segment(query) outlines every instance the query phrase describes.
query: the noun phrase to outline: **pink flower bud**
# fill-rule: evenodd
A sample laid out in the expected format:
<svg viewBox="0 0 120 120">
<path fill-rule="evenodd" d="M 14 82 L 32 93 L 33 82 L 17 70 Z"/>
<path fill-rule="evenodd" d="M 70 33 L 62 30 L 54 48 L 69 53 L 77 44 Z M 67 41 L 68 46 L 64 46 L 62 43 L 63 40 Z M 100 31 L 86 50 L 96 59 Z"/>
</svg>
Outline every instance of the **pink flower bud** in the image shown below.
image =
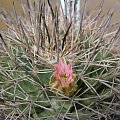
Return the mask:
<svg viewBox="0 0 120 120">
<path fill-rule="evenodd" d="M 75 91 L 77 86 L 75 80 L 75 74 L 73 73 L 72 66 L 71 64 L 67 64 L 65 60 L 66 59 L 60 59 L 60 61 L 55 65 L 53 75 L 52 75 L 49 83 L 51 88 L 53 91 L 61 93 L 67 96 L 68 96 L 72 95 Z"/>
</svg>

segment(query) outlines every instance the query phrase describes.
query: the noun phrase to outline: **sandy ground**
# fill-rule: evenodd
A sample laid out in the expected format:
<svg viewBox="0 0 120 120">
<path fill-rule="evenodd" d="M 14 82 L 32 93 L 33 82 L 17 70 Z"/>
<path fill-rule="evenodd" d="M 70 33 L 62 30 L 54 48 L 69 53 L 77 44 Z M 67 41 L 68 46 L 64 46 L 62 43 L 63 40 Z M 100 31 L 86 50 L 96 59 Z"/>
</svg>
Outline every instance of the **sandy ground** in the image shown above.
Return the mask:
<svg viewBox="0 0 120 120">
<path fill-rule="evenodd" d="M 108 10 L 112 8 L 116 11 L 115 12 L 112 20 L 114 22 L 119 22 L 120 20 L 120 0 L 104 0 L 103 14 L 107 14 Z M 12 10 L 13 6 L 13 2 L 11 1 L 15 1 L 15 3 L 17 10 L 18 14 L 19 14 L 21 10 L 20 11 L 21 8 L 19 4 L 20 4 L 19 0 L 0 0 L 0 7 L 2 7 L 6 10 L 10 12 Z M 90 13 L 90 12 L 95 10 L 98 6 L 100 2 L 100 0 L 88 0 L 87 3 L 87 12 Z M 5 26 L 1 20 L 0 21 L 0 28 L 4 28 L 5 30 Z"/>
<path fill-rule="evenodd" d="M 107 14 L 106 13 L 111 9 L 114 9 L 115 12 L 113 18 L 113 22 L 117 22 L 120 21 L 120 0 L 104 0 L 103 13 Z M 88 0 L 87 7 L 87 9 L 89 12 L 95 10 L 93 9 L 97 9 L 95 8 L 99 5 L 100 1 L 101 0 Z"/>
</svg>

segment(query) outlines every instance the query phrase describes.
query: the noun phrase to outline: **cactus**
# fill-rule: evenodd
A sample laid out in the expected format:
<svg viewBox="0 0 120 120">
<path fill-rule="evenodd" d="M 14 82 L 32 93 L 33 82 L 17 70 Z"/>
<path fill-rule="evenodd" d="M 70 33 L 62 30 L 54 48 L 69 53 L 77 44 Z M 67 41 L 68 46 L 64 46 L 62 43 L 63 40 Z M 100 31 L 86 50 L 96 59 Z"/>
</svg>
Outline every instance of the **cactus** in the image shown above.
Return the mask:
<svg viewBox="0 0 120 120">
<path fill-rule="evenodd" d="M 23 9 L 23 14 L 18 17 L 14 2 L 13 5 L 14 11 L 11 15 L 2 10 L 1 11 L 1 16 L 8 28 L 8 31 L 0 30 L 0 37 L 2 45 L 0 49 L 0 116 L 1 120 L 47 120 L 51 119 L 66 120 L 115 120 L 120 119 L 119 105 L 120 97 L 119 60 L 119 54 L 114 54 L 113 51 L 115 42 L 119 39 L 119 32 L 120 30 L 119 23 L 113 25 L 110 21 L 113 15 L 113 11 L 109 11 L 107 15 L 101 18 L 102 6 L 101 2 L 95 17 L 90 15 L 86 16 L 85 13 L 86 0 L 83 3 L 81 10 L 80 20 L 76 22 L 72 18 L 71 14 L 63 14 L 60 2 L 58 0 L 53 6 L 52 1 L 48 0 L 43 1 L 37 0 L 32 3 L 31 0 L 28 0 L 21 4 Z"/>
</svg>

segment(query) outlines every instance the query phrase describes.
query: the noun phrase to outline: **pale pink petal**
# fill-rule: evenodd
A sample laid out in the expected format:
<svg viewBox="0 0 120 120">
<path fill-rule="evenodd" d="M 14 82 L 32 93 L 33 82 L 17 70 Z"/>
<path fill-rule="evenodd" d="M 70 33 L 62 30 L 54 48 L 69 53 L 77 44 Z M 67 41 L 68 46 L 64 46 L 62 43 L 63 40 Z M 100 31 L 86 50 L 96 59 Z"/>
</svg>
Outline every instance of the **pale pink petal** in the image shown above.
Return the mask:
<svg viewBox="0 0 120 120">
<path fill-rule="evenodd" d="M 54 75 L 56 81 L 58 81 L 61 85 L 62 86 L 66 86 L 67 84 L 67 87 L 70 83 L 74 82 L 74 77 L 73 73 L 72 66 L 71 64 L 66 64 L 65 60 L 64 59 L 60 59 L 59 63 L 55 65 L 54 70 L 53 76 Z M 66 78 L 65 80 L 63 77 L 64 75 Z"/>
</svg>

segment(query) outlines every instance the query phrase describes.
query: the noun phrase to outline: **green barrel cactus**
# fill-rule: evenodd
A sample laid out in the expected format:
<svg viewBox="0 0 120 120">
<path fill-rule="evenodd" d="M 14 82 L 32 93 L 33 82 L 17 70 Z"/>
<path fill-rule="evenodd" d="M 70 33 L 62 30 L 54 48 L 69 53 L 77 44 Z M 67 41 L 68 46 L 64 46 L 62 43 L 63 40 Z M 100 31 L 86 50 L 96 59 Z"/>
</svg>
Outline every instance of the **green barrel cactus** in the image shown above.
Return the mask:
<svg viewBox="0 0 120 120">
<path fill-rule="evenodd" d="M 73 9 L 68 12 L 70 13 L 64 14 L 67 7 L 67 12 L 70 6 L 65 1 L 65 8 L 63 13 L 60 1 L 56 1 L 54 5 L 51 0 L 44 0 L 46 1 L 36 0 L 33 3 L 31 0 L 27 0 L 20 4 L 22 5 L 23 11 L 19 16 L 16 10 L 15 3 L 13 3 L 13 11 L 10 15 L 1 8 L 1 18 L 5 23 L 8 29 L 7 31 L 0 30 L 0 41 L 1 45 L 0 50 L 0 120 L 52 120 L 50 119 L 58 120 L 116 120 L 120 119 L 120 74 L 120 68 L 119 63 L 120 57 L 117 51 L 113 52 L 115 43 L 119 38 L 119 32 L 120 30 L 119 23 L 113 25 L 110 21 L 114 12 L 110 11 L 105 17 L 101 16 L 102 7 L 100 6 L 96 12 L 96 16 L 85 15 L 85 8 L 88 1 L 85 0 L 81 9 L 80 19 L 74 19 L 75 15 Z"/>
</svg>

